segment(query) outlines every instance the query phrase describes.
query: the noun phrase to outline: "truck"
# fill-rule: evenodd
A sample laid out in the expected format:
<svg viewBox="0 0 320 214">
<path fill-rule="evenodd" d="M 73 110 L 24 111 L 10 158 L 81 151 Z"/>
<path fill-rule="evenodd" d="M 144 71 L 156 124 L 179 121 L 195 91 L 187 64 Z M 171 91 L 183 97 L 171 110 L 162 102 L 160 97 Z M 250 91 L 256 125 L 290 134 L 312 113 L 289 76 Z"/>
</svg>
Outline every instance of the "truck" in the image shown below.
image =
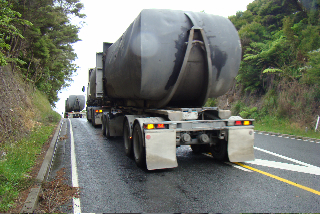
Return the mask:
<svg viewBox="0 0 320 214">
<path fill-rule="evenodd" d="M 103 82 L 102 61 L 102 53 L 97 53 L 96 56 L 96 67 L 91 69 L 89 69 L 88 76 L 87 97 L 87 105 L 86 110 L 87 120 L 92 123 L 93 126 L 97 126 L 102 125 L 102 117 L 103 111 L 105 111 L 108 109 L 103 107 L 104 95 L 106 95 L 103 90 Z"/>
<path fill-rule="evenodd" d="M 234 83 L 239 69 L 241 58 L 241 44 L 237 31 L 231 22 L 226 18 L 206 13 L 156 9 L 144 9 L 140 13 L 123 34 L 115 43 L 103 42 L 103 52 L 96 53 L 96 67 L 89 70 L 89 80 L 87 94 L 87 117 L 94 125 L 101 124 L 102 133 L 108 138 L 115 137 L 123 137 L 125 155 L 134 159 L 138 166 L 150 170 L 178 167 L 176 152 L 177 147 L 188 144 L 194 153 L 210 153 L 216 160 L 235 162 L 254 160 L 254 132 L 253 119 L 244 119 L 238 116 L 232 116 L 230 110 L 225 110 L 214 107 L 203 107 L 209 98 L 215 98 L 226 93 Z"/>
<path fill-rule="evenodd" d="M 83 95 L 70 95 L 65 101 L 65 107 L 64 118 L 82 118 L 83 114 L 81 111 L 84 109 L 85 103 L 85 96 Z"/>
</svg>

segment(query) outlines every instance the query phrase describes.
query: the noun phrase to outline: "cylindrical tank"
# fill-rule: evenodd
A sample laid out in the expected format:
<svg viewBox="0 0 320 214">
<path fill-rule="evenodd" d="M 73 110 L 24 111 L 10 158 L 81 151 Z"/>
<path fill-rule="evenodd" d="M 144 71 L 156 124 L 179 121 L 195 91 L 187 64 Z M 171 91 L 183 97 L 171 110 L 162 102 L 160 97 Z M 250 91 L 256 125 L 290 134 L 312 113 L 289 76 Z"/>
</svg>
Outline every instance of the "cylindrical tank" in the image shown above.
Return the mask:
<svg viewBox="0 0 320 214">
<path fill-rule="evenodd" d="M 162 107 L 166 106 L 181 107 L 202 106 L 208 98 L 221 96 L 226 93 L 231 86 L 238 72 L 241 58 L 241 46 L 238 34 L 232 23 L 226 18 L 204 13 L 188 12 L 169 10 L 147 9 L 142 11 L 119 39 L 104 52 L 104 69 L 103 74 L 106 81 L 104 81 L 107 97 L 128 100 L 142 100 L 144 107 Z M 199 48 L 188 48 L 190 33 L 194 27 L 194 35 L 192 39 L 193 46 Z M 180 77 L 181 71 L 190 69 Z"/>
<path fill-rule="evenodd" d="M 83 95 L 70 95 L 68 99 L 67 97 L 66 104 L 65 112 L 79 111 L 83 110 L 85 106 L 85 96 Z"/>
</svg>

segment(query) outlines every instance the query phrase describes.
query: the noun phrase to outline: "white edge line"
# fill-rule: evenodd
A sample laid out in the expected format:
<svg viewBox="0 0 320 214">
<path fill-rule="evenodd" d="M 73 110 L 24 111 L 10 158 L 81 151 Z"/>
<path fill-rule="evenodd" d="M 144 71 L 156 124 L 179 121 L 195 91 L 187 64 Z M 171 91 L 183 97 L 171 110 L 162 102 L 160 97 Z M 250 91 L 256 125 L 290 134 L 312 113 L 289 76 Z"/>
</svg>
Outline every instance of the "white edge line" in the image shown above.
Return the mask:
<svg viewBox="0 0 320 214">
<path fill-rule="evenodd" d="M 71 121 L 68 117 L 68 119 L 70 123 L 71 148 L 71 163 L 72 181 L 72 186 L 75 187 L 79 187 L 78 182 L 78 178 L 76 161 L 75 150 L 74 140 L 72 126 Z M 80 198 L 75 198 L 74 196 L 73 201 L 73 209 L 74 213 L 81 213 Z"/>
<path fill-rule="evenodd" d="M 231 162 L 224 162 L 224 163 L 239 169 L 244 170 L 242 171 L 252 172 L 252 170 L 250 170 L 235 164 Z M 202 153 L 202 154 L 211 158 L 214 158 L 212 156 L 206 153 Z"/>
<path fill-rule="evenodd" d="M 320 168 L 311 167 L 298 165 L 286 163 L 279 162 L 266 160 L 258 159 L 253 160 L 255 161 L 246 161 L 246 163 L 248 163 L 262 166 L 275 168 L 280 169 L 289 170 L 295 172 L 299 172 L 306 173 L 314 175 L 320 175 Z"/>
<path fill-rule="evenodd" d="M 319 167 L 306 163 L 305 163 L 301 161 L 296 160 L 282 155 L 272 152 L 270 152 L 270 151 L 255 147 L 254 148 L 254 149 L 267 153 L 273 155 L 277 157 L 279 157 L 283 159 L 288 160 L 301 165 L 305 166 L 318 168 Z"/>
</svg>

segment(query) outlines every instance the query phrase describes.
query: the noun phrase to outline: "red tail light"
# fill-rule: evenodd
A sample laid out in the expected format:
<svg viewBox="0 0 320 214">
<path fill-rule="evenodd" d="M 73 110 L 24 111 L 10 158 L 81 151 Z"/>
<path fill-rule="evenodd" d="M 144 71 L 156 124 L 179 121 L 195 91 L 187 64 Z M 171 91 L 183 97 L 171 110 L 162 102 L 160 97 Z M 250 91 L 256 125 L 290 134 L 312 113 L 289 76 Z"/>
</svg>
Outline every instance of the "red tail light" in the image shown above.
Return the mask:
<svg viewBox="0 0 320 214">
<path fill-rule="evenodd" d="M 241 125 L 247 126 L 248 125 L 252 125 L 252 121 L 235 121 L 234 125 L 236 126 Z"/>
<path fill-rule="evenodd" d="M 163 124 L 157 124 L 157 129 L 164 129 L 165 127 L 165 125 Z"/>
<path fill-rule="evenodd" d="M 242 125 L 242 122 L 240 121 L 235 121 L 235 125 Z"/>
<path fill-rule="evenodd" d="M 164 124 L 144 124 L 144 128 L 147 129 L 168 129 L 168 125 Z"/>
</svg>

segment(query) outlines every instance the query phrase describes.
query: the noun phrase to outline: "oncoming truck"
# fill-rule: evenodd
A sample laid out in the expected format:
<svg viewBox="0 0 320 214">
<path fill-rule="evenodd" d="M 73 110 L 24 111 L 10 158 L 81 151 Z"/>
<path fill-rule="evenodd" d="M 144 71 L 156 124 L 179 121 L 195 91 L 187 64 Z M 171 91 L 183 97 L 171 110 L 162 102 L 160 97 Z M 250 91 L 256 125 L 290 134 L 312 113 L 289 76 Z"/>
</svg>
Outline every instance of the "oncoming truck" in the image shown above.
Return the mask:
<svg viewBox="0 0 320 214">
<path fill-rule="evenodd" d="M 214 158 L 225 161 L 238 162 L 253 160 L 254 156 L 253 146 L 254 140 L 253 120 L 231 115 L 231 111 L 220 109 L 216 107 L 203 107 L 208 98 L 214 98 L 225 94 L 232 85 L 238 72 L 241 58 L 241 46 L 237 31 L 229 20 L 223 17 L 203 13 L 153 9 L 142 10 L 142 11 L 118 40 L 114 43 L 103 43 L 103 52 L 96 54 L 96 67 L 89 70 L 89 80 L 87 94 L 87 119 L 95 125 L 101 124 L 103 134 L 108 138 L 118 136 L 122 136 L 124 140 L 124 150 L 126 155 L 133 158 L 138 166 L 150 170 L 177 167 L 176 148 L 182 145 L 190 145 L 193 152 L 198 153 L 210 152 Z"/>
</svg>

